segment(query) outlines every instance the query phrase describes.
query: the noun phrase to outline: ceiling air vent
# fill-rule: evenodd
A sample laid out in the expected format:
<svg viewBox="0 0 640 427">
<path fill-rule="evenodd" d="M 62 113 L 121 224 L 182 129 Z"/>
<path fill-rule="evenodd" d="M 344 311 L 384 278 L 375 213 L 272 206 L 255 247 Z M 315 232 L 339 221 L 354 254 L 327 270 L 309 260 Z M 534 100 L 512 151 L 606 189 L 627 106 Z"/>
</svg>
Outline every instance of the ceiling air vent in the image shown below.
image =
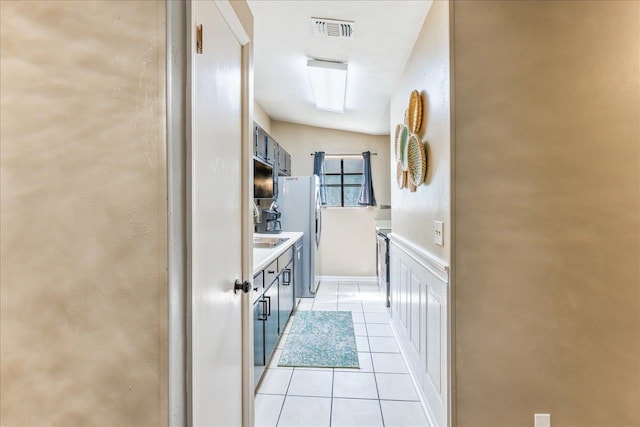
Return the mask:
<svg viewBox="0 0 640 427">
<path fill-rule="evenodd" d="M 345 39 L 353 39 L 354 30 L 353 21 L 345 21 L 332 19 L 318 18 L 311 18 L 311 21 L 314 35 L 322 37 L 327 37 Z"/>
</svg>

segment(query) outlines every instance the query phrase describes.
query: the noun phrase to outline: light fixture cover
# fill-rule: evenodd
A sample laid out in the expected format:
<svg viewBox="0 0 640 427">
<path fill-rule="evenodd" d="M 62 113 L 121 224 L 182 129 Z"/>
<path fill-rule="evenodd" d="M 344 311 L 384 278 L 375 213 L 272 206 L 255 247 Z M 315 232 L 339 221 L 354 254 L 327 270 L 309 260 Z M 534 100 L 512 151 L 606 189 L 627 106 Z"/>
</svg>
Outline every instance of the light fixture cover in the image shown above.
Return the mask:
<svg viewBox="0 0 640 427">
<path fill-rule="evenodd" d="M 346 63 L 316 60 L 308 60 L 307 65 L 315 101 L 316 108 L 322 110 L 343 113 L 344 109 L 346 92 L 346 81 L 348 65 Z"/>
</svg>

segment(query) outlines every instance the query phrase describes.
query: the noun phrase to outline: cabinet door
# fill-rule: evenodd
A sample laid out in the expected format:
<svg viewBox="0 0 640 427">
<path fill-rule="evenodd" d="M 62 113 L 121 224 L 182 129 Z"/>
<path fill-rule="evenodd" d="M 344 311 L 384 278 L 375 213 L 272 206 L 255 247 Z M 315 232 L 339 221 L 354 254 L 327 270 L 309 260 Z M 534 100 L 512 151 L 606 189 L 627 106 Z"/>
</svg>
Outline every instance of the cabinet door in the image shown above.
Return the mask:
<svg viewBox="0 0 640 427">
<path fill-rule="evenodd" d="M 254 379 L 256 387 L 264 370 L 266 361 L 265 359 L 264 336 L 264 325 L 266 317 L 266 300 L 262 298 L 254 303 L 253 308 L 254 338 Z"/>
<path fill-rule="evenodd" d="M 293 263 L 291 261 L 282 271 L 279 282 L 280 286 L 279 293 L 279 331 L 282 333 L 294 307 L 294 290 L 292 276 Z"/>
<path fill-rule="evenodd" d="M 279 175 L 284 174 L 286 174 L 286 151 L 281 147 L 279 147 L 278 152 L 278 160 L 277 165 L 278 173 Z"/>
<path fill-rule="evenodd" d="M 294 276 L 293 285 L 295 290 L 294 293 L 294 297 L 296 298 L 295 307 L 300 302 L 301 296 L 303 293 L 304 282 L 303 273 L 303 249 L 302 245 L 296 246 L 294 254 Z"/>
<path fill-rule="evenodd" d="M 285 164 L 286 174 L 290 176 L 292 174 L 291 169 L 291 155 L 288 153 L 286 153 L 285 156 Z"/>
<path fill-rule="evenodd" d="M 257 156 L 258 154 L 258 149 L 259 131 L 259 127 L 254 125 L 253 142 L 253 152 L 254 156 Z"/>
<path fill-rule="evenodd" d="M 256 126 L 255 132 L 254 151 L 254 155 L 263 160 L 267 161 L 267 135 L 261 127 Z"/>
<path fill-rule="evenodd" d="M 267 162 L 273 165 L 276 165 L 277 161 L 278 151 L 278 145 L 276 141 L 271 137 L 269 135 L 265 134 L 266 135 L 267 145 L 267 159 L 266 157 Z"/>
<path fill-rule="evenodd" d="M 266 320 L 264 324 L 265 332 L 265 361 L 269 360 L 273 351 L 274 351 L 278 338 L 278 329 L 279 325 L 278 316 L 278 295 L 279 279 L 276 279 L 266 291 L 264 297 L 266 301 Z"/>
</svg>

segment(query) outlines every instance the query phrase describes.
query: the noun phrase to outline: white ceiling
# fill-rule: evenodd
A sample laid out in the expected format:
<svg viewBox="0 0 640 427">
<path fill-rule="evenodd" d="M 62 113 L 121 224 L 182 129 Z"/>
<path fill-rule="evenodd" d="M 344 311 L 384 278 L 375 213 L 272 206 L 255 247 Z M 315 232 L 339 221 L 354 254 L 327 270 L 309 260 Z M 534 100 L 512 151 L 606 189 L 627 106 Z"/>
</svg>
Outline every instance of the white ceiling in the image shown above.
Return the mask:
<svg viewBox="0 0 640 427">
<path fill-rule="evenodd" d="M 254 16 L 254 92 L 256 101 L 272 119 L 322 127 L 380 135 L 389 133 L 389 109 L 390 95 L 404 68 L 432 2 L 431 0 L 413 1 L 344 1 L 318 1 L 304 0 L 292 1 L 250 0 L 248 3 Z M 336 113 L 316 110 L 306 67 L 307 60 L 311 58 L 348 62 L 348 71 L 345 113 Z M 321 38 L 313 35 L 310 17 L 329 18 L 354 21 L 354 39 Z"/>
</svg>

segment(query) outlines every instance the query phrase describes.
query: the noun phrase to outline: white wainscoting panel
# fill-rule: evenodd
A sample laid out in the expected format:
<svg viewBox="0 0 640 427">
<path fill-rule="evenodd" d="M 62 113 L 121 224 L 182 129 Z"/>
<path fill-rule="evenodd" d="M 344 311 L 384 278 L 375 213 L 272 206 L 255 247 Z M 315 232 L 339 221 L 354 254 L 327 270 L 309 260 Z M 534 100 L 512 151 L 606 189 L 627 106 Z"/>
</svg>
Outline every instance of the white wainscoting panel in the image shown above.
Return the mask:
<svg viewBox="0 0 640 427">
<path fill-rule="evenodd" d="M 391 234 L 390 261 L 390 276 L 392 325 L 398 337 L 401 348 L 415 380 L 431 421 L 436 426 L 446 427 L 451 425 L 449 410 L 449 342 L 449 267 L 399 236 Z"/>
</svg>

